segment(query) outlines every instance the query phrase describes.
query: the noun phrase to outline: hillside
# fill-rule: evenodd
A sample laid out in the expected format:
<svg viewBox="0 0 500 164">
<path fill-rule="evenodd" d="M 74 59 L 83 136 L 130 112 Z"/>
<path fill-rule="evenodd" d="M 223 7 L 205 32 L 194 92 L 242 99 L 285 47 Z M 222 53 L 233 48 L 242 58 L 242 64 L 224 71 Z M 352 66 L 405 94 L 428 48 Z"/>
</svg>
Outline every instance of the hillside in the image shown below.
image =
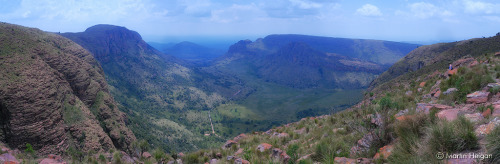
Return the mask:
<svg viewBox="0 0 500 164">
<path fill-rule="evenodd" d="M 433 71 L 422 72 L 409 78 L 407 73 L 386 82 L 389 87 L 377 86 L 370 92 L 365 94 L 364 100 L 348 109 L 331 115 L 304 118 L 299 121 L 273 128 L 263 132 L 257 132 L 238 135 L 217 149 L 201 150 L 184 156 L 183 161 L 190 163 L 214 162 L 225 163 L 361 163 L 494 163 L 500 162 L 500 62 L 500 52 L 494 53 L 487 53 L 475 58 L 465 57 L 451 61 L 455 68 L 450 72 L 445 66 Z M 488 51 L 465 45 L 461 46 L 456 47 L 468 52 L 479 51 Z M 425 66 L 438 68 L 436 63 Z M 471 159 L 470 152 L 478 155 Z M 483 44 L 496 44 L 491 41 Z M 432 47 L 438 47 L 444 44 L 439 44 Z M 465 157 L 455 157 L 461 154 Z"/>
<path fill-rule="evenodd" d="M 392 66 L 385 72 L 380 75 L 380 77 L 373 81 L 369 88 L 372 89 L 376 86 L 380 85 L 408 72 L 413 72 L 413 74 L 407 74 L 409 79 L 411 76 L 420 74 L 442 68 L 446 68 L 454 61 L 465 56 L 478 57 L 489 53 L 496 52 L 500 47 L 500 34 L 495 36 L 487 38 L 480 38 L 461 41 L 422 46 L 414 50 Z"/>
<path fill-rule="evenodd" d="M 210 48 L 203 46 L 200 45 L 192 42 L 191 42 L 186 41 L 175 44 L 152 44 L 153 47 L 160 51 L 164 54 L 167 54 L 175 57 L 181 59 L 188 61 L 193 63 L 202 64 L 206 63 L 224 54 L 224 51 Z"/>
<path fill-rule="evenodd" d="M 29 143 L 38 155 L 57 154 L 64 154 L 69 155 L 76 152 L 103 152 L 114 149 L 132 152 L 131 143 L 137 139 L 132 132 L 126 127 L 127 117 L 124 113 L 120 112 L 114 99 L 110 96 L 109 89 L 100 65 L 90 53 L 77 44 L 68 39 L 55 34 L 45 32 L 35 29 L 0 22 L 0 133 L 0 142 L 7 144 L 11 148 L 25 150 Z"/>
</svg>

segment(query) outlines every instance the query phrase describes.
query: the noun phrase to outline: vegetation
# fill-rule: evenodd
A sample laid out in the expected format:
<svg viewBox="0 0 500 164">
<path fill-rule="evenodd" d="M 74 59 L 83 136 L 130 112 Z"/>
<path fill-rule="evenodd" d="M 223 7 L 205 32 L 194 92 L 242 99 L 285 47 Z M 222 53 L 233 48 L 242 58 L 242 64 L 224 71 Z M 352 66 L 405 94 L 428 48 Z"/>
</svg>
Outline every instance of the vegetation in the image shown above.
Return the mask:
<svg viewBox="0 0 500 164">
<path fill-rule="evenodd" d="M 500 126 L 498 126 L 486 137 L 487 143 L 486 148 L 487 146 L 487 153 L 491 154 L 493 158 L 489 159 L 489 161 L 487 162 L 494 163 L 499 163 L 500 161 Z"/>
</svg>

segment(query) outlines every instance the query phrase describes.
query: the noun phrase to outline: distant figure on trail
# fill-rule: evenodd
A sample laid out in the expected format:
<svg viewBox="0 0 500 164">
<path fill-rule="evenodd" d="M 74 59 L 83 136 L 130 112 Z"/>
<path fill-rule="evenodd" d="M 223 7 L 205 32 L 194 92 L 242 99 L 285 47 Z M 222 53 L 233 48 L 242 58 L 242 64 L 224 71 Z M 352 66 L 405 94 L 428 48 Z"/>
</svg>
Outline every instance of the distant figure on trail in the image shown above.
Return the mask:
<svg viewBox="0 0 500 164">
<path fill-rule="evenodd" d="M 453 70 L 452 64 L 449 64 L 449 70 Z"/>
</svg>

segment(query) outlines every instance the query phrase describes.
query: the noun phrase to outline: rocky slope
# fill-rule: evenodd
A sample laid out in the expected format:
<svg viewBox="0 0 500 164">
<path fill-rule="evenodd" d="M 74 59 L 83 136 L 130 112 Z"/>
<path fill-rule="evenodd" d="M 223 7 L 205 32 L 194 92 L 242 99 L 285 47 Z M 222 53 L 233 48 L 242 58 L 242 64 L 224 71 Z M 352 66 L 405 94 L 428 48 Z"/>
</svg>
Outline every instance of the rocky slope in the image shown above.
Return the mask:
<svg viewBox="0 0 500 164">
<path fill-rule="evenodd" d="M 116 148 L 129 151 L 129 145 L 136 140 L 135 136 L 126 126 L 127 117 L 119 111 L 115 102 L 109 93 L 107 83 L 104 78 L 104 74 L 99 64 L 91 54 L 80 46 L 70 40 L 55 34 L 44 32 L 39 30 L 5 23 L 0 23 L 0 30 L 0 111 L 0 141 L 6 143 L 12 148 L 24 149 L 29 142 L 39 154 L 62 153 L 71 148 L 86 152 L 91 151 L 104 151 Z"/>
<path fill-rule="evenodd" d="M 411 78 L 412 75 L 416 75 L 442 68 L 447 68 L 449 64 L 465 56 L 477 57 L 489 53 L 496 52 L 500 47 L 500 34 L 495 36 L 486 38 L 480 38 L 461 41 L 422 46 L 414 50 L 393 65 L 385 72 L 380 75 L 380 77 L 373 81 L 370 85 L 370 89 L 372 89 L 376 86 L 381 85 L 386 82 L 391 80 L 408 72 L 414 72 L 414 74 L 407 74 L 406 78 Z"/>
</svg>

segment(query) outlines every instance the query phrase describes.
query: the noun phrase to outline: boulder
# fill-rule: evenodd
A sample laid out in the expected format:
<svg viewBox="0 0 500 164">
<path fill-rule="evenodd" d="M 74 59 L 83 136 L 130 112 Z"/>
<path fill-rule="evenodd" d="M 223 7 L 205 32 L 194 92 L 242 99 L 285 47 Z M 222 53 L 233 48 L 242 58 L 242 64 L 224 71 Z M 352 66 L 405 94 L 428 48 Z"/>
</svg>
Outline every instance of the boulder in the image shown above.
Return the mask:
<svg viewBox="0 0 500 164">
<path fill-rule="evenodd" d="M 222 147 L 222 149 L 225 149 L 233 147 L 231 146 L 238 143 L 237 142 L 232 140 L 228 140 Z"/>
<path fill-rule="evenodd" d="M 241 148 L 237 150 L 234 154 L 234 156 L 238 156 L 238 155 L 243 153 L 243 149 Z"/>
<path fill-rule="evenodd" d="M 495 55 L 496 56 L 500 56 L 500 52 L 496 52 Z"/>
<path fill-rule="evenodd" d="M 441 91 L 440 90 L 436 91 L 433 95 L 433 97 L 437 98 L 441 95 Z"/>
<path fill-rule="evenodd" d="M 445 110 L 441 110 L 441 111 L 437 113 L 438 118 L 443 119 L 447 119 L 445 120 L 451 121 L 456 120 L 458 118 L 458 114 L 464 112 L 465 112 L 466 109 L 447 109 Z"/>
<path fill-rule="evenodd" d="M 500 83 L 496 82 L 498 83 L 491 83 L 487 84 L 487 87 L 490 88 L 500 87 Z"/>
<path fill-rule="evenodd" d="M 235 160 L 235 164 L 250 164 L 250 162 L 244 159 L 240 158 L 239 158 Z"/>
<path fill-rule="evenodd" d="M 490 133 L 491 133 L 492 130 L 499 125 L 500 125 L 500 119 L 498 118 L 496 118 L 492 120 L 487 124 L 485 124 L 478 126 L 478 127 L 475 131 L 476 136 L 481 136 L 486 135 Z"/>
<path fill-rule="evenodd" d="M 277 137 L 280 138 L 290 137 L 289 136 L 289 134 L 287 133 L 279 133 Z"/>
<path fill-rule="evenodd" d="M 416 110 L 418 113 L 422 113 L 429 114 L 431 109 L 442 110 L 446 109 L 450 109 L 453 107 L 449 106 L 440 104 L 433 104 L 421 103 L 417 103 L 417 107 Z"/>
<path fill-rule="evenodd" d="M 340 164 L 356 164 L 357 162 L 357 160 L 356 159 L 352 159 L 344 157 L 335 157 L 334 160 L 335 163 Z"/>
<path fill-rule="evenodd" d="M 289 163 L 289 161 L 291 158 L 289 155 L 288 156 L 284 150 L 280 155 L 280 158 L 282 162 L 286 164 L 287 163 Z"/>
<path fill-rule="evenodd" d="M 458 69 L 454 69 L 452 70 L 448 70 L 447 73 L 448 76 L 451 76 L 456 74 Z"/>
<path fill-rule="evenodd" d="M 467 103 L 471 103 L 478 104 L 487 102 L 491 96 L 490 92 L 477 91 L 470 94 L 467 94 Z"/>
<path fill-rule="evenodd" d="M 352 147 L 350 151 L 351 155 L 352 156 L 356 156 L 354 155 L 359 154 L 368 150 L 372 144 L 373 142 L 377 137 L 373 132 L 368 132 L 370 133 L 365 134 L 361 139 L 357 141 L 357 145 Z"/>
<path fill-rule="evenodd" d="M 427 82 L 422 82 L 418 85 L 421 87 L 424 87 L 426 83 Z"/>
<path fill-rule="evenodd" d="M 344 128 L 335 128 L 332 130 L 335 134 L 336 133 L 341 130 L 344 130 Z"/>
<path fill-rule="evenodd" d="M 367 158 L 357 158 L 356 160 L 358 164 L 372 164 L 373 163 L 371 159 Z"/>
<path fill-rule="evenodd" d="M 42 159 L 39 163 L 40 164 L 68 164 L 65 162 L 60 162 L 56 160 L 48 158 L 46 158 Z"/>
<path fill-rule="evenodd" d="M 242 139 L 243 139 L 247 137 L 246 135 L 242 133 L 242 134 L 239 135 L 233 138 L 234 141 L 237 142 L 238 142 Z"/>
<path fill-rule="evenodd" d="M 418 92 L 422 92 L 424 90 L 422 88 L 418 88 L 417 90 Z"/>
<path fill-rule="evenodd" d="M 299 161 L 304 160 L 309 158 L 312 154 L 308 154 L 304 156 L 303 156 L 296 160 L 298 161 L 296 161 L 298 164 Z"/>
<path fill-rule="evenodd" d="M 5 154 L 0 155 L 0 163 L 7 164 L 19 164 L 19 162 L 12 154 L 8 153 L 3 153 Z"/>
<path fill-rule="evenodd" d="M 280 149 L 278 148 L 274 148 L 273 147 L 272 152 L 270 156 L 272 158 L 278 158 L 279 159 L 282 152 L 284 152 Z"/>
<path fill-rule="evenodd" d="M 134 158 L 133 158 L 126 153 L 122 151 L 122 156 L 121 161 L 123 161 L 125 163 L 136 163 L 136 159 L 135 161 Z"/>
<path fill-rule="evenodd" d="M 480 63 L 476 60 L 475 60 L 468 65 L 470 67 L 472 67 L 479 64 Z"/>
<path fill-rule="evenodd" d="M 383 123 L 382 116 L 378 113 L 374 114 L 376 115 L 370 115 L 371 119 L 371 123 L 377 125 L 377 126 L 381 126 Z"/>
<path fill-rule="evenodd" d="M 471 63 L 477 60 L 475 60 L 475 59 L 471 57 L 467 57 L 467 58 L 460 59 L 455 61 L 455 62 L 452 63 L 452 65 L 454 69 L 455 70 L 458 70 L 454 68 L 457 68 L 461 66 L 467 66 Z"/>
<path fill-rule="evenodd" d="M 387 159 L 391 154 L 394 146 L 392 145 L 387 145 L 379 149 L 379 151 L 377 152 L 373 158 L 374 160 L 378 159 L 382 157 L 385 159 Z"/>
<path fill-rule="evenodd" d="M 406 91 L 405 94 L 406 96 L 410 96 L 414 93 L 411 91 Z"/>
<path fill-rule="evenodd" d="M 151 154 L 148 152 L 143 152 L 142 157 L 147 159 L 150 158 L 151 158 Z"/>
<path fill-rule="evenodd" d="M 180 152 L 177 154 L 178 158 L 181 158 L 185 156 L 184 153 Z"/>
<path fill-rule="evenodd" d="M 302 129 L 294 130 L 295 133 L 299 134 L 303 134 L 304 133 L 306 129 L 304 128 L 300 128 Z"/>
<path fill-rule="evenodd" d="M 481 113 L 475 113 L 471 114 L 465 114 L 464 117 L 470 121 L 473 122 L 477 122 L 483 119 L 484 119 L 484 118 Z"/>
<path fill-rule="evenodd" d="M 444 92 L 443 93 L 444 95 L 448 95 L 453 93 L 459 90 L 455 88 L 449 88 Z"/>
<path fill-rule="evenodd" d="M 234 157 L 232 156 L 227 156 L 227 158 L 226 158 L 228 161 L 234 159 Z"/>
<path fill-rule="evenodd" d="M 176 160 L 177 164 L 183 164 L 183 163 L 182 159 L 178 159 Z"/>
<path fill-rule="evenodd" d="M 482 112 L 482 116 L 486 118 L 489 118 L 487 117 L 491 116 L 492 112 L 490 108 L 487 108 L 486 110 Z"/>
<path fill-rule="evenodd" d="M 216 153 L 216 158 L 221 159 L 222 158 L 222 154 L 220 153 Z"/>
<path fill-rule="evenodd" d="M 259 145 L 258 144 L 257 150 L 260 150 L 258 151 L 263 152 L 272 148 L 272 145 L 271 145 L 267 143 L 263 143 Z"/>
<path fill-rule="evenodd" d="M 212 164 L 217 164 L 218 162 L 218 160 L 216 159 L 211 159 L 209 163 Z"/>
</svg>

